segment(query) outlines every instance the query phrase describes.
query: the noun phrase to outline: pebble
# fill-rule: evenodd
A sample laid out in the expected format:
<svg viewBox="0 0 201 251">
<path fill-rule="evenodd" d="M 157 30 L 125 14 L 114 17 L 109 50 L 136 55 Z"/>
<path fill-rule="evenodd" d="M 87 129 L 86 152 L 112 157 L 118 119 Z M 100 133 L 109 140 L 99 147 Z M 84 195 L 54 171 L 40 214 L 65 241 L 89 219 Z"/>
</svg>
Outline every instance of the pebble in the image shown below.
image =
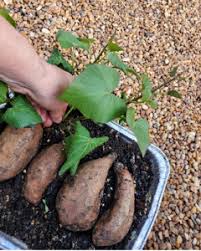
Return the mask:
<svg viewBox="0 0 201 251">
<path fill-rule="evenodd" d="M 182 237 L 179 235 L 177 238 L 176 243 L 176 247 L 179 248 L 180 248 L 181 245 L 183 240 L 182 241 Z"/>
<path fill-rule="evenodd" d="M 42 32 L 46 34 L 49 34 L 50 32 L 48 29 L 44 28 L 42 28 Z"/>
<path fill-rule="evenodd" d="M 3 0 L 5 4 L 9 4 L 7 5 L 12 4 L 13 1 L 11 0 Z"/>
</svg>

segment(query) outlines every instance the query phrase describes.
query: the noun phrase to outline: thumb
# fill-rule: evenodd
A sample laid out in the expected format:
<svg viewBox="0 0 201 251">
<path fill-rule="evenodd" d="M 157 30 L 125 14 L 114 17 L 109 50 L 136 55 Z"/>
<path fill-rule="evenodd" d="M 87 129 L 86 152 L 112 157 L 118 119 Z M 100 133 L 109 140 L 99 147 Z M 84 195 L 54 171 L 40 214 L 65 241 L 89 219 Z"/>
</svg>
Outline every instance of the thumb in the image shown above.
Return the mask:
<svg viewBox="0 0 201 251">
<path fill-rule="evenodd" d="M 61 123 L 61 122 L 63 118 L 63 116 L 67 108 L 67 104 L 66 103 L 62 103 L 64 104 L 61 104 L 59 109 L 49 111 L 49 114 L 53 122 L 57 123 Z"/>
</svg>

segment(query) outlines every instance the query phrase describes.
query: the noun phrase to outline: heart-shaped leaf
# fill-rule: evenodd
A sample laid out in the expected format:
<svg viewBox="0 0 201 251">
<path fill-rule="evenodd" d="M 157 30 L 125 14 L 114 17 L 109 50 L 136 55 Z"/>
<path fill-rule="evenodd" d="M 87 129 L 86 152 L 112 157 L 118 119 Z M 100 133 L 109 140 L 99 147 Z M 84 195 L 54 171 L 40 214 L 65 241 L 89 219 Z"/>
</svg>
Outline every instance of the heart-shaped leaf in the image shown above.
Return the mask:
<svg viewBox="0 0 201 251">
<path fill-rule="evenodd" d="M 6 84 L 1 81 L 0 82 L 0 104 L 5 103 L 7 99 L 8 88 Z"/>
<path fill-rule="evenodd" d="M 65 60 L 61 53 L 60 52 L 57 48 L 54 48 L 51 55 L 48 60 L 48 63 L 59 66 L 60 67 L 64 70 L 68 72 L 73 74 L 74 72 L 73 66 Z"/>
<path fill-rule="evenodd" d="M 41 117 L 39 115 L 33 107 L 25 97 L 21 95 L 20 95 L 15 98 L 14 98 L 12 102 L 11 101 L 12 107 L 10 108 L 8 108 L 4 114 L 2 119 L 8 124 L 13 127 L 17 128 L 21 128 L 35 125 L 41 123 L 42 121 Z"/>
<path fill-rule="evenodd" d="M 87 50 L 89 50 L 89 48 L 92 42 L 92 40 L 83 38 L 79 38 L 74 35 L 70 32 L 67 32 L 63 30 L 59 30 L 57 34 L 57 39 L 60 44 L 62 48 L 81 48 Z"/>
<path fill-rule="evenodd" d="M 92 151 L 99 146 L 103 144 L 108 141 L 108 137 L 91 138 L 90 135 L 89 131 L 78 121 L 76 124 L 75 129 L 75 133 L 65 139 L 65 151 L 67 156 L 67 160 L 63 165 L 59 173 L 61 175 L 63 175 L 66 171 L 70 170 L 71 175 L 75 175 L 76 172 L 80 161 L 83 158 Z"/>
<path fill-rule="evenodd" d="M 113 94 L 112 93 L 119 83 L 119 75 L 116 70 L 104 65 L 94 64 L 88 66 L 72 83 L 64 92 L 60 97 L 60 99 L 68 103 L 72 106 L 76 108 L 86 117 L 91 119 L 95 121 L 104 123 L 112 120 L 121 116 L 126 113 L 126 105 L 124 101 Z"/>
<path fill-rule="evenodd" d="M 0 16 L 4 17 L 15 29 L 16 27 L 16 23 L 13 18 L 9 15 L 9 11 L 8 10 L 4 8 L 0 8 Z"/>
</svg>

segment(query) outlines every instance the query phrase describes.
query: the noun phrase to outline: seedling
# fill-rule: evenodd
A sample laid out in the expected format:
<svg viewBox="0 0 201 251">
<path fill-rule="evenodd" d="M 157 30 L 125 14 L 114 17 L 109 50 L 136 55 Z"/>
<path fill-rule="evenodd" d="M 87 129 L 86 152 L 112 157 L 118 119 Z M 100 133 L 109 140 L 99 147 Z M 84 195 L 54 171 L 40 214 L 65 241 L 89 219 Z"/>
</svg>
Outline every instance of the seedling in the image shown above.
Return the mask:
<svg viewBox="0 0 201 251">
<path fill-rule="evenodd" d="M 97 56 L 94 61 L 87 65 L 81 72 L 77 69 L 63 57 L 62 53 L 58 48 L 54 48 L 48 62 L 60 67 L 64 70 L 72 73 L 76 72 L 77 76 L 69 87 L 60 95 L 59 99 L 68 103 L 71 107 L 65 116 L 65 119 L 76 108 L 82 113 L 84 117 L 92 120 L 97 123 L 106 123 L 113 120 L 117 120 L 126 122 L 135 135 L 143 157 L 150 143 L 148 121 L 144 118 L 135 119 L 136 112 L 135 108 L 137 104 L 145 104 L 149 106 L 153 109 L 157 109 L 156 92 L 165 87 L 169 87 L 172 82 L 183 80 L 182 76 L 178 72 L 178 68 L 174 67 L 169 74 L 169 78 L 165 80 L 162 84 L 155 88 L 152 87 L 152 82 L 146 72 L 140 72 L 126 64 L 122 60 L 119 53 L 124 49 L 115 42 L 115 32 Z M 66 149 L 68 154 L 68 158 L 61 169 L 60 174 L 63 175 L 68 169 L 73 176 L 76 172 L 80 160 L 94 149 L 107 141 L 107 137 L 95 138 L 91 138 L 89 133 L 78 121 L 75 128 L 75 134 L 65 139 Z M 7 88 L 5 84 L 0 83 L 0 102 L 9 102 L 12 107 L 6 110 L 1 119 L 11 125 L 18 128 L 32 125 L 42 122 L 34 109 L 25 98 L 19 95 L 11 103 L 7 98 Z M 80 38 L 69 32 L 59 30 L 56 37 L 59 44 L 63 49 L 69 49 L 70 52 L 79 49 L 89 52 L 92 44 L 94 40 L 86 38 Z M 136 96 L 127 97 L 123 92 L 120 98 L 114 94 L 114 90 L 119 86 L 120 74 L 123 74 L 139 83 L 140 87 L 140 93 Z M 167 94 L 180 99 L 181 95 L 175 90 L 168 90 Z M 76 59 L 73 53 L 73 61 Z M 7 18 L 8 22 L 11 19 Z M 29 110 L 29 117 L 27 115 Z"/>
<path fill-rule="evenodd" d="M 149 128 L 148 121 L 143 118 L 135 119 L 136 112 L 135 108 L 136 104 L 145 104 L 149 106 L 153 109 L 157 109 L 157 103 L 155 94 L 158 90 L 169 86 L 174 80 L 181 80 L 181 74 L 177 73 L 177 67 L 174 67 L 169 74 L 169 78 L 156 88 L 152 88 L 152 83 L 147 73 L 138 72 L 134 69 L 122 61 L 118 53 L 123 50 L 114 40 L 115 34 L 113 34 L 104 47 L 93 62 L 86 66 L 84 70 L 80 72 L 76 68 L 75 70 L 78 74 L 74 81 L 62 94 L 59 98 L 71 105 L 71 111 L 74 109 L 78 109 L 85 117 L 99 123 L 106 123 L 112 120 L 117 119 L 126 122 L 137 138 L 138 144 L 142 154 L 144 156 L 150 143 L 149 134 Z M 126 97 L 125 93 L 122 93 L 121 97 L 114 96 L 114 90 L 119 86 L 120 74 L 124 74 L 128 77 L 133 78 L 137 81 L 141 87 L 141 90 L 138 96 L 134 97 Z M 80 48 L 89 51 L 91 40 L 86 49 L 80 42 L 71 42 L 73 41 L 81 41 L 81 39 L 68 32 L 58 31 L 57 39 L 62 48 Z M 181 95 L 176 90 L 169 90 L 167 94 L 181 99 Z M 49 57 L 52 58 L 53 54 Z M 86 38 L 85 41 L 89 41 Z"/>
</svg>

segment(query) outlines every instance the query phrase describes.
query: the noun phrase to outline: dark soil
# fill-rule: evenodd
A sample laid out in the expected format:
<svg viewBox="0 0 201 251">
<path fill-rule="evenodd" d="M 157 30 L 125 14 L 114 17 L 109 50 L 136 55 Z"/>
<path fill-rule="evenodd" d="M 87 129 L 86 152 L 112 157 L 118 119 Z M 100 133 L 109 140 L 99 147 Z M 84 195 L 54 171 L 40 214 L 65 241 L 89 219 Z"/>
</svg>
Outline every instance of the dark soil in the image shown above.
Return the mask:
<svg viewBox="0 0 201 251">
<path fill-rule="evenodd" d="M 67 230 L 58 223 L 57 213 L 55 209 L 55 200 L 57 193 L 63 182 L 62 178 L 57 178 L 49 187 L 42 202 L 36 208 L 29 203 L 22 197 L 22 191 L 26 170 L 14 178 L 0 184 L 0 230 L 25 242 L 30 249 L 96 249 L 91 240 L 91 231 L 75 233 Z M 149 161 L 143 160 L 139 152 L 138 146 L 134 143 L 123 137 L 112 129 L 105 125 L 98 126 L 89 121 L 83 121 L 83 123 L 91 132 L 91 136 L 109 136 L 109 141 L 105 144 L 97 149 L 82 161 L 99 158 L 111 152 L 116 152 L 118 155 L 118 160 L 127 166 L 134 177 L 136 182 L 135 205 L 135 212 L 133 224 L 129 233 L 122 242 L 114 246 L 106 247 L 106 249 L 125 249 L 131 237 L 133 230 L 138 231 L 143 222 L 145 217 L 148 212 L 150 200 L 146 200 L 151 183 L 153 177 Z M 115 187 L 115 178 L 112 168 L 108 176 L 102 201 L 101 214 L 111 205 Z M 63 130 L 62 126 L 54 126 L 45 131 L 41 147 L 60 141 L 64 138 L 64 132 L 68 129 Z"/>
</svg>

